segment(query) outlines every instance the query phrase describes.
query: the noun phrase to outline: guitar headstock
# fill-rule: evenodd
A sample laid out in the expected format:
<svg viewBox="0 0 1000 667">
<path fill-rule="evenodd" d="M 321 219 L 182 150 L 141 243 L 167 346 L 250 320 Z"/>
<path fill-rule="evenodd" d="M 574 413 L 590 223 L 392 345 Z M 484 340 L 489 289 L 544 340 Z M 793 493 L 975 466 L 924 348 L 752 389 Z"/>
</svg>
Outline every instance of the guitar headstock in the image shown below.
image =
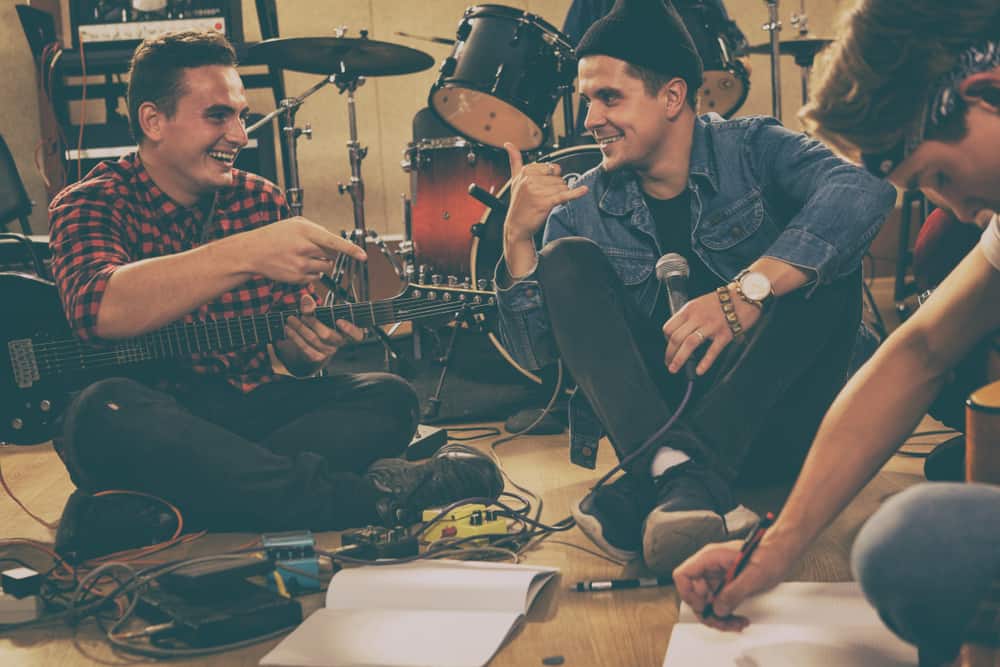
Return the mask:
<svg viewBox="0 0 1000 667">
<path fill-rule="evenodd" d="M 495 309 L 496 305 L 496 294 L 490 281 L 481 280 L 475 288 L 467 283 L 458 283 L 454 281 L 450 284 L 436 284 L 408 283 L 397 299 L 420 302 L 422 307 L 433 307 L 446 313 L 448 305 L 455 307 L 455 312 L 461 310 L 467 313 L 476 314 Z"/>
</svg>

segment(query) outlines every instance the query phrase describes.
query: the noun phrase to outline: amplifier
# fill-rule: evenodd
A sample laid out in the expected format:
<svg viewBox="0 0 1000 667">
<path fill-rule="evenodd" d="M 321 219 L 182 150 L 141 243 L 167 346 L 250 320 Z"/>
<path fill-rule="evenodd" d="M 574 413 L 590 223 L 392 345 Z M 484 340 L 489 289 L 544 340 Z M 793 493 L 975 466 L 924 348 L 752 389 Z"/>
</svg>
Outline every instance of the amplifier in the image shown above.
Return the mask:
<svg viewBox="0 0 1000 667">
<path fill-rule="evenodd" d="M 243 39 L 241 0 L 71 0 L 72 33 L 77 47 L 82 43 L 87 47 L 111 47 L 134 46 L 144 39 L 170 32 L 183 30 L 216 31 L 225 34 L 231 41 L 239 42 Z"/>
</svg>

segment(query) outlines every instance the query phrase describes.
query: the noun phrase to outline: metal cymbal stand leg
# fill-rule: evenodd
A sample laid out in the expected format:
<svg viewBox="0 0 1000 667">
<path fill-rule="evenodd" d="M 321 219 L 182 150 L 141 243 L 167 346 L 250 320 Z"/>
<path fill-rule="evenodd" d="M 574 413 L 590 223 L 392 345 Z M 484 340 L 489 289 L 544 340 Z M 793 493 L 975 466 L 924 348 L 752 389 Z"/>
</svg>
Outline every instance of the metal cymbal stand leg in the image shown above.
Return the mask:
<svg viewBox="0 0 1000 667">
<path fill-rule="evenodd" d="M 778 10 L 778 0 L 765 0 L 769 14 L 768 23 L 763 25 L 762 29 L 769 32 L 771 49 L 770 55 L 771 63 L 772 93 L 772 106 L 773 116 L 780 121 L 782 117 L 781 110 L 781 93 L 779 47 L 779 34 L 781 27 Z"/>
</svg>

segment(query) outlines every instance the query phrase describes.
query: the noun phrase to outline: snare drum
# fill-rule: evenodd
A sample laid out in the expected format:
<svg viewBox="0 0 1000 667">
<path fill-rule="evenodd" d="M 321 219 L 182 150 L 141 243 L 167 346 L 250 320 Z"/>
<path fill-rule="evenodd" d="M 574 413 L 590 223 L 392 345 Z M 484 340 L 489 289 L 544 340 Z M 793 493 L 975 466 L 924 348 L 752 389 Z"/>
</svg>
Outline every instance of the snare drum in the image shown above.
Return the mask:
<svg viewBox="0 0 1000 667">
<path fill-rule="evenodd" d="M 507 141 L 523 151 L 537 149 L 547 138 L 549 121 L 563 90 L 572 83 L 576 73 L 576 61 L 572 47 L 563 34 L 541 18 L 518 9 L 500 5 L 480 5 L 467 9 L 457 30 L 457 40 L 452 53 L 442 64 L 439 77 L 429 94 L 429 104 L 445 121 L 463 135 L 490 146 L 501 147 Z"/>
<path fill-rule="evenodd" d="M 506 152 L 474 144 L 458 137 L 419 140 L 409 144 L 404 154 L 402 167 L 411 174 L 411 235 L 415 264 L 427 266 L 430 273 L 463 278 L 470 275 L 469 255 L 473 239 L 471 228 L 483 215 L 485 206 L 468 194 L 468 187 L 473 182 L 492 193 L 510 178 L 509 163 Z"/>
<path fill-rule="evenodd" d="M 502 241 L 505 212 L 490 210 L 483 216 L 478 234 L 473 242 L 469 263 L 472 269 L 472 285 L 477 284 L 478 279 L 493 280 L 495 268 L 503 252 Z M 552 163 L 560 166 L 563 180 L 572 188 L 583 174 L 601 163 L 602 155 L 599 146 L 585 145 L 558 150 L 540 158 L 537 162 Z M 488 335 L 491 341 L 505 359 L 526 377 L 539 384 L 543 384 L 542 378 L 517 364 L 501 343 L 496 332 L 496 315 L 487 318 Z M 510 182 L 507 182 L 496 196 L 506 204 L 509 200 Z M 535 242 L 540 246 L 541 233 Z"/>
</svg>

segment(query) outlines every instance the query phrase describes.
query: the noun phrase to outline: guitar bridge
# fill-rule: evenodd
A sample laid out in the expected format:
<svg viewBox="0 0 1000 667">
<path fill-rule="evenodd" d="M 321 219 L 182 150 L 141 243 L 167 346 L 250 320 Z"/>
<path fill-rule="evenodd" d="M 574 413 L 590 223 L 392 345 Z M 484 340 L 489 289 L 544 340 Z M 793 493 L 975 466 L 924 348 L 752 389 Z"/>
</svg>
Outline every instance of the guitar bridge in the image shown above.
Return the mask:
<svg viewBox="0 0 1000 667">
<path fill-rule="evenodd" d="M 8 342 L 8 346 L 15 382 L 19 388 L 24 389 L 31 387 L 40 377 L 37 361 L 34 353 L 31 339 L 17 339 Z"/>
</svg>

